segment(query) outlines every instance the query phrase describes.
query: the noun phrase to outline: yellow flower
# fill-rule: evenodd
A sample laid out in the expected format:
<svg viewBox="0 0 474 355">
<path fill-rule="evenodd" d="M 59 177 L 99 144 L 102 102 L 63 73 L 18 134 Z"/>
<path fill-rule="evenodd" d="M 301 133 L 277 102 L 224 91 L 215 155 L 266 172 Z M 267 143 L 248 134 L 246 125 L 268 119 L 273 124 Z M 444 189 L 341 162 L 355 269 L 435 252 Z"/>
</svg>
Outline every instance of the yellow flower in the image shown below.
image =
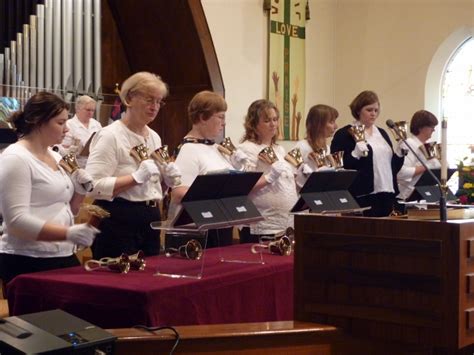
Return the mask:
<svg viewBox="0 0 474 355">
<path fill-rule="evenodd" d="M 468 166 L 464 166 L 462 169 L 462 171 L 469 172 L 471 171 L 471 167 Z"/>
<path fill-rule="evenodd" d="M 469 183 L 464 183 L 463 188 L 465 189 L 469 189 L 473 187 L 474 187 L 474 184 L 467 182 Z"/>
</svg>

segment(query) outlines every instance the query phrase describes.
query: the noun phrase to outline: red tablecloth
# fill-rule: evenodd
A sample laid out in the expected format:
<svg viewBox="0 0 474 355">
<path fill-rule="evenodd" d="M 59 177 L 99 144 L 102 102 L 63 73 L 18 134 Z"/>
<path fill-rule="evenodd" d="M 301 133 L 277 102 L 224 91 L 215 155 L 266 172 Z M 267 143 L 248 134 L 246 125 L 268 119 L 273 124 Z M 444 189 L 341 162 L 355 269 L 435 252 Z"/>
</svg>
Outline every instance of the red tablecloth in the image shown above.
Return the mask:
<svg viewBox="0 0 474 355">
<path fill-rule="evenodd" d="M 265 264 L 254 264 L 221 262 L 219 259 L 225 249 L 226 255 L 231 255 L 237 259 L 249 253 L 249 244 L 207 250 L 204 259 L 204 273 L 202 279 L 176 279 L 152 276 L 161 264 L 170 261 L 163 256 L 147 258 L 147 268 L 143 271 L 131 271 L 127 274 L 118 274 L 104 269 L 88 272 L 82 267 L 78 267 L 21 275 L 8 284 L 8 302 L 11 316 L 59 308 L 100 327 L 107 328 L 129 327 L 140 324 L 151 326 L 207 324 L 274 321 L 289 320 L 293 319 L 293 256 L 281 256 L 264 254 Z M 182 263 L 188 260 L 178 260 Z"/>
</svg>

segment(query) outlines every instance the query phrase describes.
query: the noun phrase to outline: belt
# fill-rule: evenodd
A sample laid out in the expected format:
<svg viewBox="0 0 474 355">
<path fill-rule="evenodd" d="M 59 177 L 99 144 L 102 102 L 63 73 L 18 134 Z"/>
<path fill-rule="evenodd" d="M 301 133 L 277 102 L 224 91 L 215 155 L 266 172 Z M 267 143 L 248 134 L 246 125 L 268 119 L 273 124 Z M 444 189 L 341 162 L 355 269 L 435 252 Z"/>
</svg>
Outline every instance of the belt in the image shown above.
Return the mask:
<svg viewBox="0 0 474 355">
<path fill-rule="evenodd" d="M 127 200 L 123 198 L 117 197 L 118 198 L 114 198 L 113 202 L 125 204 L 129 204 L 139 206 L 153 207 L 154 208 L 158 206 L 159 205 L 158 201 L 154 200 L 138 201 L 133 201 Z"/>
</svg>

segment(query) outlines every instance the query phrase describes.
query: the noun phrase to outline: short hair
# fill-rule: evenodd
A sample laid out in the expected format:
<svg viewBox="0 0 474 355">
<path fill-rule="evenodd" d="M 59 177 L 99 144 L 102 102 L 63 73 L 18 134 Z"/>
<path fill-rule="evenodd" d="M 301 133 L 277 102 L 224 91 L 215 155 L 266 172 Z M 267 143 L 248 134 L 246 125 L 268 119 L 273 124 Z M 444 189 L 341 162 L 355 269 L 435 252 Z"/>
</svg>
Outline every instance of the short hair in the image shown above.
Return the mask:
<svg viewBox="0 0 474 355">
<path fill-rule="evenodd" d="M 214 92 L 208 91 L 201 91 L 194 96 L 191 100 L 188 106 L 188 116 L 191 123 L 195 124 L 199 122 L 201 118 L 205 121 L 209 119 L 212 115 L 218 112 L 227 111 L 227 104 L 224 98 L 220 95 Z"/>
<path fill-rule="evenodd" d="M 91 97 L 87 95 L 81 95 L 83 96 L 79 96 L 75 101 L 75 109 L 81 108 L 91 103 L 96 104 L 96 100 L 95 100 Z"/>
<path fill-rule="evenodd" d="M 372 91 L 366 90 L 357 95 L 354 99 L 349 106 L 351 111 L 352 116 L 357 120 L 361 119 L 360 118 L 359 116 L 361 111 L 363 107 L 377 103 L 378 103 L 380 107 L 380 102 L 378 97 L 376 93 Z"/>
<path fill-rule="evenodd" d="M 325 126 L 332 120 L 336 120 L 339 115 L 338 111 L 334 108 L 330 106 L 322 104 L 317 104 L 319 105 L 312 106 L 308 112 L 306 119 L 306 138 L 309 144 L 314 151 L 321 149 L 326 149 L 326 146 L 320 146 L 322 142 L 326 142 L 326 138 L 327 137 L 323 136 Z"/>
<path fill-rule="evenodd" d="M 125 80 L 122 84 L 120 92 L 120 97 L 123 104 L 128 107 L 129 105 L 129 100 L 133 94 L 138 93 L 145 93 L 149 92 L 153 90 L 159 90 L 163 98 L 168 95 L 168 88 L 167 84 L 162 81 L 161 77 L 155 74 L 148 72 L 137 72 Z"/>
<path fill-rule="evenodd" d="M 410 131 L 413 135 L 417 136 L 420 132 L 421 129 L 425 127 L 433 127 L 437 126 L 439 122 L 435 115 L 428 111 L 424 110 L 420 110 L 416 112 L 415 112 L 410 122 Z"/>
<path fill-rule="evenodd" d="M 10 116 L 8 120 L 14 127 L 18 136 L 21 137 L 25 136 L 42 126 L 61 113 L 65 110 L 69 110 L 69 104 L 60 97 L 55 94 L 45 91 L 41 91 L 32 96 L 26 103 L 23 109 L 15 112 Z"/>
<path fill-rule="evenodd" d="M 247 113 L 245 117 L 244 126 L 245 132 L 241 142 L 248 140 L 257 143 L 261 143 L 261 141 L 257 131 L 257 128 L 260 118 L 268 117 L 268 112 L 270 109 L 274 109 L 279 119 L 279 111 L 275 104 L 268 100 L 264 99 L 260 99 L 253 102 L 249 107 Z M 272 144 L 276 143 L 278 132 L 272 139 Z"/>
</svg>

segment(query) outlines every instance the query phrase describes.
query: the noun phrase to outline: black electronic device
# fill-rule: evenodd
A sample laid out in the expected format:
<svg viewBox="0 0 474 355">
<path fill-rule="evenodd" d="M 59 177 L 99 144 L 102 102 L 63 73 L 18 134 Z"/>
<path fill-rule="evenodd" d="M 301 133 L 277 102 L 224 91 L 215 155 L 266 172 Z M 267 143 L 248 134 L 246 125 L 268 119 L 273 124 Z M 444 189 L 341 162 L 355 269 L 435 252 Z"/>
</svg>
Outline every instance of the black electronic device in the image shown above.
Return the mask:
<svg viewBox="0 0 474 355">
<path fill-rule="evenodd" d="M 308 178 L 306 182 L 300 191 L 300 198 L 290 212 L 298 212 L 309 208 L 311 212 L 322 213 L 356 210 L 360 208 L 358 204 L 348 190 L 358 173 L 356 170 L 338 170 L 334 171 L 325 171 L 313 172 Z"/>
<path fill-rule="evenodd" d="M 196 178 L 181 201 L 181 207 L 172 224 L 174 226 L 182 226 L 193 224 L 198 227 L 209 226 L 213 228 L 222 228 L 237 224 L 240 222 L 245 223 L 261 220 L 262 216 L 247 195 L 248 195 L 262 174 L 261 172 L 237 172 L 229 171 L 196 176 Z"/>
<path fill-rule="evenodd" d="M 58 309 L 56 310 L 46 311 L 5 318 L 0 321 L 0 354 L 79 354 L 83 355 L 106 354 L 113 354 L 116 337 L 112 335 L 104 330 L 93 325 L 64 311 Z"/>
</svg>

